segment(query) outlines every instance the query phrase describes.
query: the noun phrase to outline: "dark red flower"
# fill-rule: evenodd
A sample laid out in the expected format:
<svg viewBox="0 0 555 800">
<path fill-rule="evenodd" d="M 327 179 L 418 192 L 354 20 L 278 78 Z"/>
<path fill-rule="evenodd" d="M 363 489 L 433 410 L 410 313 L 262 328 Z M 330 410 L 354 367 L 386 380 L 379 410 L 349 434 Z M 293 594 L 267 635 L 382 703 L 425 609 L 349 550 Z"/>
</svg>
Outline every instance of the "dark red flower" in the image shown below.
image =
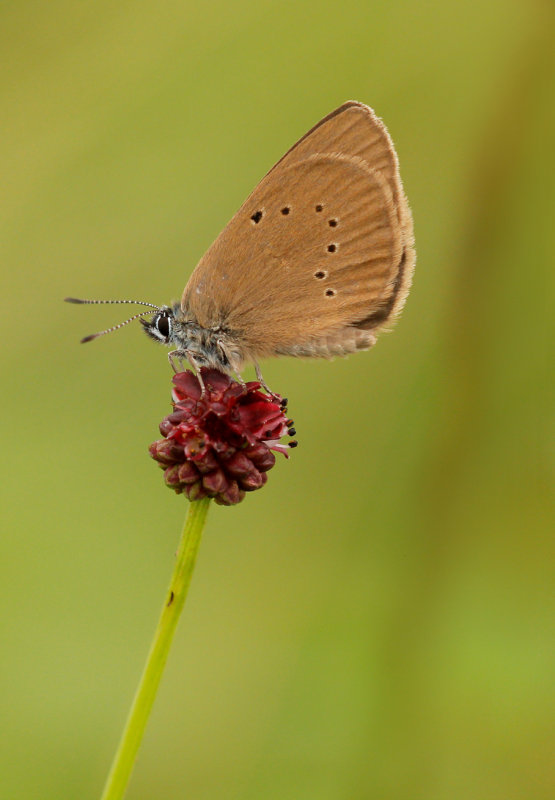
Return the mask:
<svg viewBox="0 0 555 800">
<path fill-rule="evenodd" d="M 297 445 L 296 440 L 284 444 L 279 441 L 284 435 L 294 435 L 293 421 L 286 417 L 286 401 L 279 395 L 269 395 L 261 390 L 261 384 L 255 380 L 243 385 L 217 370 L 202 368 L 201 374 L 205 389 L 203 393 L 198 377 L 188 370 L 174 375 L 172 396 L 174 411 L 160 423 L 160 431 L 164 438 L 153 443 L 149 449 L 151 455 L 164 469 L 165 483 L 179 493 L 185 493 L 190 500 L 213 497 L 218 504 L 231 505 L 241 502 L 247 492 L 261 488 L 267 482 L 267 473 L 275 464 L 274 450 L 288 456 L 288 449 Z"/>
</svg>

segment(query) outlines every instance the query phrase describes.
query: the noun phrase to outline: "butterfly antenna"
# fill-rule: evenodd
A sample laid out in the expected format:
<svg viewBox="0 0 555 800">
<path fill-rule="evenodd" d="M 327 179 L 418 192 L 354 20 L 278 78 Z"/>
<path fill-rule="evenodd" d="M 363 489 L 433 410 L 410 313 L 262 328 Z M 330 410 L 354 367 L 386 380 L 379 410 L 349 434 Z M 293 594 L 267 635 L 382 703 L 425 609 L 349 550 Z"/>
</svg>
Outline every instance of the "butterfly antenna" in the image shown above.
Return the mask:
<svg viewBox="0 0 555 800">
<path fill-rule="evenodd" d="M 71 297 L 66 297 L 63 301 L 75 304 L 132 304 L 148 306 L 157 310 L 161 310 L 159 306 L 146 302 L 126 299 L 122 300 L 104 300 L 86 299 L 82 299 Z"/>
<path fill-rule="evenodd" d="M 123 327 L 139 317 L 153 312 L 147 311 L 143 311 L 134 315 L 125 321 L 118 324 L 102 331 L 86 336 L 80 340 L 82 344 L 93 340 L 101 336 L 117 330 Z M 154 308 L 158 308 L 157 306 L 153 306 Z"/>
</svg>

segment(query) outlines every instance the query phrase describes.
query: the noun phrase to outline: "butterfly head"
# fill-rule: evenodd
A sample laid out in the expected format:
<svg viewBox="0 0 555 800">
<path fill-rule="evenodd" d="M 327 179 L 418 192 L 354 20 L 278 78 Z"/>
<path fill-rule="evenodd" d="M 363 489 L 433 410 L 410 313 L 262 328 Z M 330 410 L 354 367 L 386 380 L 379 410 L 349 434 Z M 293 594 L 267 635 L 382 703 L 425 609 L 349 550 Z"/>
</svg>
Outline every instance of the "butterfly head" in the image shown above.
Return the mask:
<svg viewBox="0 0 555 800">
<path fill-rule="evenodd" d="M 172 306 L 161 306 L 148 321 L 141 317 L 140 322 L 145 332 L 149 338 L 166 346 L 176 348 L 170 355 L 174 355 L 178 358 L 185 358 L 190 359 L 199 366 L 213 365 L 214 360 L 210 352 L 213 348 L 210 334 L 193 321 L 185 318 L 180 306 L 177 302 Z"/>
<path fill-rule="evenodd" d="M 176 313 L 175 309 L 168 306 L 161 306 L 150 320 L 146 320 L 141 317 L 140 321 L 146 334 L 155 341 L 168 345 L 174 344 L 174 337 Z"/>
<path fill-rule="evenodd" d="M 149 310 L 138 312 L 119 324 L 85 337 L 80 341 L 87 342 L 120 329 L 138 318 L 146 334 L 153 340 L 174 349 L 168 356 L 175 369 L 175 359 L 180 360 L 186 359 L 197 368 L 204 367 L 213 367 L 223 372 L 236 368 L 243 360 L 242 353 L 236 342 L 230 339 L 227 331 L 218 325 L 207 329 L 198 324 L 194 317 L 182 309 L 180 304 L 158 306 L 141 301 L 127 300 L 86 300 L 71 297 L 66 299 L 67 302 L 81 304 L 120 303 L 129 303 L 147 306 Z M 149 315 L 148 321 L 142 317 Z"/>
</svg>

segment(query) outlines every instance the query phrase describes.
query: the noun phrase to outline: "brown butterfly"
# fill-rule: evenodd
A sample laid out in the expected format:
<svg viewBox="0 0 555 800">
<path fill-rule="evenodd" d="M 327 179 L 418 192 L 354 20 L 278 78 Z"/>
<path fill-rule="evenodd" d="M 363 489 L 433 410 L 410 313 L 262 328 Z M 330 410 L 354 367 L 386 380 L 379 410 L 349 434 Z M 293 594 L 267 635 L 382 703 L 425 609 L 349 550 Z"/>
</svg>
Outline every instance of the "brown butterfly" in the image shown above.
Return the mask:
<svg viewBox="0 0 555 800">
<path fill-rule="evenodd" d="M 401 312 L 410 287 L 415 262 L 412 217 L 402 186 L 396 152 L 384 124 L 368 106 L 350 100 L 329 114 L 307 133 L 269 171 L 198 263 L 186 286 L 180 303 L 163 307 L 143 303 L 156 310 L 150 322 L 140 318 L 146 333 L 157 341 L 176 348 L 169 353 L 170 364 L 187 359 L 196 369 L 205 366 L 238 375 L 244 362 L 254 362 L 260 379 L 258 359 L 270 356 L 334 357 L 368 349 L 375 343 L 379 332 Z M 143 311 L 110 330 L 115 330 L 135 318 L 154 312 Z M 67 297 L 69 302 L 132 302 L 136 301 L 85 301 Z M 109 331 L 103 331 L 83 339 L 88 341 Z"/>
</svg>

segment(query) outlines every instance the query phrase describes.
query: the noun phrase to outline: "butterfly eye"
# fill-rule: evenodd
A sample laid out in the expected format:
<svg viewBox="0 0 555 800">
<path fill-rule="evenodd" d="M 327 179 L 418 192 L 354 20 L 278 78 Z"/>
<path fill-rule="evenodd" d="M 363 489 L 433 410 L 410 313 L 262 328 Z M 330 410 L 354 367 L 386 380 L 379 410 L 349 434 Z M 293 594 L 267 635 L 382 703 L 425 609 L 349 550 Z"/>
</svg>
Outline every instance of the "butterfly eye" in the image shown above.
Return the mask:
<svg viewBox="0 0 555 800">
<path fill-rule="evenodd" d="M 156 318 L 155 323 L 156 327 L 162 337 L 166 339 L 170 336 L 170 321 L 167 315 L 160 315 Z"/>
</svg>

